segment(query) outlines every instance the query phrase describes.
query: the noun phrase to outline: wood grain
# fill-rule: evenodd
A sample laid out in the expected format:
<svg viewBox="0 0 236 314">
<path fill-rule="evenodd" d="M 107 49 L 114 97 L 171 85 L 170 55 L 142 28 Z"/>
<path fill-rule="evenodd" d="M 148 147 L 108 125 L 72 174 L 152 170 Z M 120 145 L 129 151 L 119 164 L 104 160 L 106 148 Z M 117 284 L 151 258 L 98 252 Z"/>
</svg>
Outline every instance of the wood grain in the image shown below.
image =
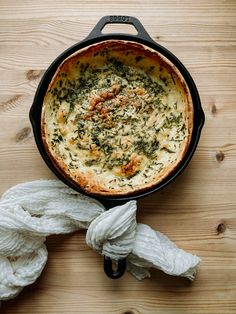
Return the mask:
<svg viewBox="0 0 236 314">
<path fill-rule="evenodd" d="M 104 276 L 102 258 L 85 245 L 85 232 L 75 233 L 71 235 L 53 236 L 47 239 L 49 259 L 42 275 L 36 283 L 24 289 L 17 299 L 2 303 L 1 312 L 5 314 L 70 313 L 113 313 L 117 314 L 158 313 L 202 314 L 209 313 L 236 313 L 236 88 L 236 2 L 232 0 L 152 0 L 148 1 L 130 0 L 79 1 L 75 0 L 34 0 L 8 1 L 0 0 L 0 194 L 16 183 L 42 178 L 55 178 L 42 160 L 35 145 L 28 114 L 36 89 L 43 74 L 52 61 L 64 50 L 87 36 L 100 17 L 109 14 L 133 15 L 139 18 L 152 38 L 171 51 L 181 60 L 191 73 L 198 87 L 206 117 L 205 125 L 197 150 L 188 167 L 176 180 L 163 190 L 139 201 L 137 220 L 165 233 L 181 247 L 200 256 L 202 260 L 196 280 L 192 283 L 184 279 L 171 277 L 153 269 L 151 279 L 138 282 L 128 273 L 118 281 L 111 280 Z M 128 27 L 116 25 L 111 27 L 110 31 L 131 31 Z"/>
</svg>

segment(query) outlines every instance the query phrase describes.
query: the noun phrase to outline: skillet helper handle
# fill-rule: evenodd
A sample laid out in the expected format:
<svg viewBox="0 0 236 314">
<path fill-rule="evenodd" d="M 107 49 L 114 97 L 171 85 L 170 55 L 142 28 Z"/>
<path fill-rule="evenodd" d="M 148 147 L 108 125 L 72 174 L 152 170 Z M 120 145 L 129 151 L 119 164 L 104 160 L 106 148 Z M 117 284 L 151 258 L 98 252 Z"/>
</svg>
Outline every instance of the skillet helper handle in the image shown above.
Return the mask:
<svg viewBox="0 0 236 314">
<path fill-rule="evenodd" d="M 107 276 L 112 279 L 117 279 L 121 277 L 122 277 L 126 270 L 126 258 L 116 261 L 118 262 L 113 262 L 108 256 L 104 256 L 104 271 Z M 101 202 L 108 211 L 110 208 L 125 204 L 127 202 L 125 202 L 121 200 L 102 200 Z M 112 268 L 115 266 L 115 269 Z"/>
<path fill-rule="evenodd" d="M 108 34 L 103 34 L 102 31 L 104 27 L 108 24 L 129 24 L 133 26 L 137 31 L 137 35 L 132 35 L 128 34 L 126 35 L 132 36 L 146 40 L 150 41 L 151 40 L 152 42 L 152 39 L 147 32 L 142 24 L 137 18 L 132 16 L 116 15 L 109 15 L 101 18 L 90 33 L 87 38 L 88 39 L 93 38 L 104 37 Z M 120 35 L 120 33 L 115 33 L 116 35 Z"/>
<path fill-rule="evenodd" d="M 126 270 L 126 260 L 125 258 L 120 260 L 116 262 L 116 269 L 113 269 L 113 263 L 111 259 L 109 257 L 105 256 L 104 257 L 104 271 L 107 276 L 112 279 L 117 279 L 121 277 L 122 277 Z"/>
</svg>

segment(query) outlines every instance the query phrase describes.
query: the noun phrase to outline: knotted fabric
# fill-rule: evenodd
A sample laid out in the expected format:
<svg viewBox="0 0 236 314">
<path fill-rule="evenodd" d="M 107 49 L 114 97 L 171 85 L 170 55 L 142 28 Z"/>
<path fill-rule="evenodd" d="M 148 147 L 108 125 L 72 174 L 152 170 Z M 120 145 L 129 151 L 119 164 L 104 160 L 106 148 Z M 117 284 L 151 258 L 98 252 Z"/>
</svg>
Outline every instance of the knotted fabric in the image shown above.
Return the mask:
<svg viewBox="0 0 236 314">
<path fill-rule="evenodd" d="M 46 263 L 48 254 L 44 243 L 47 236 L 54 234 L 64 234 L 87 228 L 86 241 L 88 245 L 101 254 L 107 256 L 116 261 L 127 257 L 128 270 L 139 280 L 150 277 L 149 268 L 153 267 L 161 270 L 170 275 L 186 277 L 193 281 L 200 258 L 180 249 L 163 234 L 152 229 L 148 225 L 136 223 L 136 214 L 137 206 L 136 201 L 131 201 L 123 205 L 115 207 L 107 211 L 101 203 L 94 199 L 83 195 L 76 192 L 57 180 L 39 180 L 16 185 L 4 193 L 0 201 L 0 301 L 15 297 L 25 286 L 33 283 L 40 275 Z"/>
</svg>

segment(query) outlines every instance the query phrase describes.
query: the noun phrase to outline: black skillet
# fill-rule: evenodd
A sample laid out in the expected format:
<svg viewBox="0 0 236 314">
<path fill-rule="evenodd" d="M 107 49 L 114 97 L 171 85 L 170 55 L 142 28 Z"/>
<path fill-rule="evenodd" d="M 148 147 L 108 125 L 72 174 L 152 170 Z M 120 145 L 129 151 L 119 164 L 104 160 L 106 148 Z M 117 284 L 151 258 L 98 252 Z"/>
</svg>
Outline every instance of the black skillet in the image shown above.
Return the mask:
<svg viewBox="0 0 236 314">
<path fill-rule="evenodd" d="M 74 183 L 65 178 L 57 169 L 53 163 L 45 150 L 41 136 L 41 113 L 43 101 L 49 84 L 59 65 L 69 56 L 80 49 L 105 40 L 115 39 L 135 42 L 140 43 L 149 47 L 160 53 L 172 62 L 178 69 L 182 75 L 190 91 L 193 103 L 194 111 L 194 119 L 192 136 L 190 144 L 186 153 L 181 162 L 174 171 L 164 180 L 147 190 L 127 196 L 110 196 L 96 197 L 107 209 L 123 203 L 130 200 L 137 199 L 146 196 L 163 188 L 179 175 L 187 165 L 192 157 L 199 141 L 200 135 L 204 122 L 204 113 L 202 109 L 199 95 L 195 84 L 190 74 L 178 58 L 165 48 L 160 45 L 153 40 L 146 31 L 143 26 L 137 18 L 129 16 L 111 15 L 113 16 L 103 16 L 91 32 L 85 39 L 66 50 L 56 58 L 46 71 L 38 86 L 30 112 L 30 119 L 33 129 L 35 140 L 40 153 L 45 162 L 58 178 L 73 189 L 81 193 L 86 194 Z M 113 278 L 118 278 L 122 276 L 126 268 L 126 259 L 119 260 L 114 271 L 110 258 L 104 256 L 104 270 L 108 277 Z M 130 24 L 134 26 L 137 31 L 137 35 L 115 33 L 107 34 L 101 33 L 106 24 L 118 24 Z"/>
</svg>

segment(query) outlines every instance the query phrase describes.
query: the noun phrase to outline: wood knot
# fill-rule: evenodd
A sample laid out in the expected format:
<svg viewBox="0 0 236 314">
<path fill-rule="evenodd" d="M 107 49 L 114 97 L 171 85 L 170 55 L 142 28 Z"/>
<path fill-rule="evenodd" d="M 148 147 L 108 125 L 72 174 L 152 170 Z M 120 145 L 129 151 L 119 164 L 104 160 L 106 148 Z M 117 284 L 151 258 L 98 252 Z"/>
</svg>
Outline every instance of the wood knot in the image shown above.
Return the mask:
<svg viewBox="0 0 236 314">
<path fill-rule="evenodd" d="M 123 314 L 135 314 L 132 310 L 128 310 L 128 311 L 123 312 Z"/>
<path fill-rule="evenodd" d="M 216 159 L 218 162 L 222 162 L 223 161 L 225 156 L 223 152 L 221 151 L 220 151 L 216 153 Z"/>
<path fill-rule="evenodd" d="M 19 104 L 19 100 L 20 100 L 22 96 L 20 95 L 16 95 L 14 96 L 8 100 L 4 102 L 0 103 L 0 112 L 3 111 L 5 111 L 10 110 L 14 108 Z"/>
<path fill-rule="evenodd" d="M 26 72 L 26 76 L 29 81 L 32 81 L 37 79 L 42 75 L 43 71 L 41 70 L 30 70 Z"/>
<path fill-rule="evenodd" d="M 212 104 L 211 107 L 211 111 L 212 115 L 216 115 L 217 111 L 217 108 L 215 104 Z"/>
<path fill-rule="evenodd" d="M 16 140 L 16 142 L 20 142 L 24 140 L 29 137 L 29 136 L 31 132 L 31 128 L 29 127 L 25 127 L 17 133 L 15 138 Z"/>
<path fill-rule="evenodd" d="M 218 235 L 219 234 L 224 233 L 226 230 L 226 225 L 224 223 L 220 223 L 217 228 Z"/>
</svg>

